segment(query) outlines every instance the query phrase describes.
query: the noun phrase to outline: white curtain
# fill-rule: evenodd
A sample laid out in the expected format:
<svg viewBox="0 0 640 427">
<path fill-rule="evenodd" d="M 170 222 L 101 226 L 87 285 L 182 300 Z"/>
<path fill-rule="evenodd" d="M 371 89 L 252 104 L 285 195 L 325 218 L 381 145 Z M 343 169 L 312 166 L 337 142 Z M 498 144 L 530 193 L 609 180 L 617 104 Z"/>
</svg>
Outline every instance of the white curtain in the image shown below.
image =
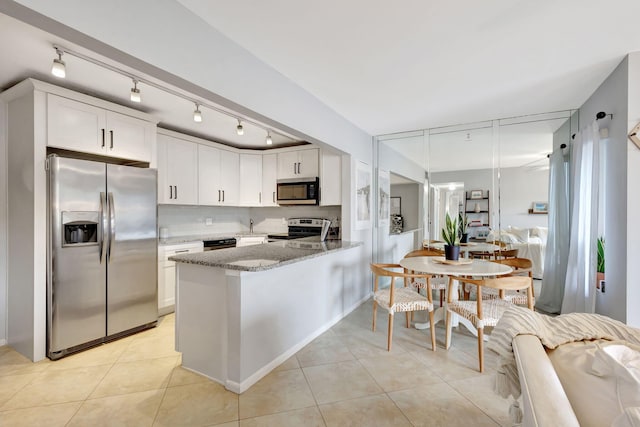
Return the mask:
<svg viewBox="0 0 640 427">
<path fill-rule="evenodd" d="M 539 295 L 536 299 L 536 309 L 549 313 L 560 313 L 564 293 L 567 268 L 567 261 L 569 253 L 570 218 L 569 187 L 569 148 L 566 155 L 562 149 L 557 149 L 550 156 L 548 221 L 549 227 L 545 252 L 544 271 L 541 290 Z"/>
<path fill-rule="evenodd" d="M 599 172 L 599 125 L 594 121 L 591 125 L 581 131 L 577 134 L 573 145 L 571 159 L 571 232 L 569 246 L 569 254 L 561 313 L 578 312 L 593 313 L 595 309 L 595 289 L 597 254 L 597 227 Z"/>
</svg>

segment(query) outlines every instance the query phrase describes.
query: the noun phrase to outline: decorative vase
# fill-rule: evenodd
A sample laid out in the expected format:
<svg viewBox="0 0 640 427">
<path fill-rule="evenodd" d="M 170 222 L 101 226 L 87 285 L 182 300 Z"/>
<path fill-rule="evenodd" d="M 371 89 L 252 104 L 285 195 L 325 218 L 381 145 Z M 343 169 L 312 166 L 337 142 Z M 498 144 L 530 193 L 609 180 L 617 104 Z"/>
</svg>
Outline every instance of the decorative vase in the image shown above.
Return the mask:
<svg viewBox="0 0 640 427">
<path fill-rule="evenodd" d="M 468 243 L 468 241 L 469 233 L 462 233 L 461 235 L 460 242 L 463 243 Z"/>
<path fill-rule="evenodd" d="M 458 246 L 444 245 L 445 254 L 445 258 L 446 260 L 450 260 L 457 261 L 459 258 L 460 250 L 460 246 Z"/>
<path fill-rule="evenodd" d="M 480 210 L 480 205 L 479 203 L 475 203 L 474 211 L 475 213 L 479 213 L 481 209 Z"/>
</svg>

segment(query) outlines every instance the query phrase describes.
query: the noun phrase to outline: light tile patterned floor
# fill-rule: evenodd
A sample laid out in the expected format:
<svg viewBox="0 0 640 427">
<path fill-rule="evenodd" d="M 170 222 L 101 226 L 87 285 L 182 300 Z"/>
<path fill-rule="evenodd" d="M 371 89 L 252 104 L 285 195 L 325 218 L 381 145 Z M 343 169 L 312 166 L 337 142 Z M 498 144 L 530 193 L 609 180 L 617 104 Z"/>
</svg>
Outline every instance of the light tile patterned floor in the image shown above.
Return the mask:
<svg viewBox="0 0 640 427">
<path fill-rule="evenodd" d="M 428 332 L 405 328 L 402 315 L 395 320 L 392 352 L 386 352 L 387 315 L 379 309 L 378 330 L 371 332 L 371 304 L 370 300 L 288 360 L 239 397 L 219 385 L 180 367 L 180 354 L 174 351 L 174 318 L 172 314 L 161 319 L 157 328 L 54 362 L 47 360 L 33 364 L 7 346 L 0 348 L 0 426 L 223 426 L 227 427 L 274 426 L 509 426 L 508 402 L 492 393 L 492 384 L 496 357 L 486 350 L 486 374 L 478 373 L 476 339 L 462 328 L 454 333 L 451 350 L 443 350 L 444 330 L 440 324 L 437 330 L 438 349 L 434 354 L 431 350 Z"/>
</svg>

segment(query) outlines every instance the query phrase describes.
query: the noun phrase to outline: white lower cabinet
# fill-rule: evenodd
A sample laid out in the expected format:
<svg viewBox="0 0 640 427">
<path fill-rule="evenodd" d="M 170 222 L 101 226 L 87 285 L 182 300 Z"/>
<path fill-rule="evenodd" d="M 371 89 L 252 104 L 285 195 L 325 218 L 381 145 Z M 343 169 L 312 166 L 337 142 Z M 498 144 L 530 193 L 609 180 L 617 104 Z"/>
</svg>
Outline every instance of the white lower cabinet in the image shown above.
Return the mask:
<svg viewBox="0 0 640 427">
<path fill-rule="evenodd" d="M 158 246 L 158 315 L 164 315 L 175 311 L 175 295 L 176 273 L 175 261 L 169 261 L 169 257 L 180 254 L 187 253 L 203 252 L 203 241 L 170 245 Z"/>
</svg>

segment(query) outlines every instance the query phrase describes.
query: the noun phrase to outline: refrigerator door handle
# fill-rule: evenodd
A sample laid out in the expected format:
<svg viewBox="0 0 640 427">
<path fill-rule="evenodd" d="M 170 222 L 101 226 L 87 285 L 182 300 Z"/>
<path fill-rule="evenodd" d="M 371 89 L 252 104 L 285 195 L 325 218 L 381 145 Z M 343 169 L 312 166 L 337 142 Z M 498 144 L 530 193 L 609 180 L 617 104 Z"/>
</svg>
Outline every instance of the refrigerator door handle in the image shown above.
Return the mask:
<svg viewBox="0 0 640 427">
<path fill-rule="evenodd" d="M 101 224 L 100 224 L 99 249 L 99 260 L 101 264 L 104 257 L 105 247 L 105 237 L 106 239 L 105 231 L 108 226 L 105 208 L 107 201 L 105 192 L 100 192 L 100 220 Z"/>
<path fill-rule="evenodd" d="M 109 243 L 107 251 L 107 256 L 108 262 L 111 262 L 112 256 L 112 251 L 113 241 L 115 233 L 115 213 L 113 193 L 109 191 L 108 196 L 109 223 Z"/>
</svg>

